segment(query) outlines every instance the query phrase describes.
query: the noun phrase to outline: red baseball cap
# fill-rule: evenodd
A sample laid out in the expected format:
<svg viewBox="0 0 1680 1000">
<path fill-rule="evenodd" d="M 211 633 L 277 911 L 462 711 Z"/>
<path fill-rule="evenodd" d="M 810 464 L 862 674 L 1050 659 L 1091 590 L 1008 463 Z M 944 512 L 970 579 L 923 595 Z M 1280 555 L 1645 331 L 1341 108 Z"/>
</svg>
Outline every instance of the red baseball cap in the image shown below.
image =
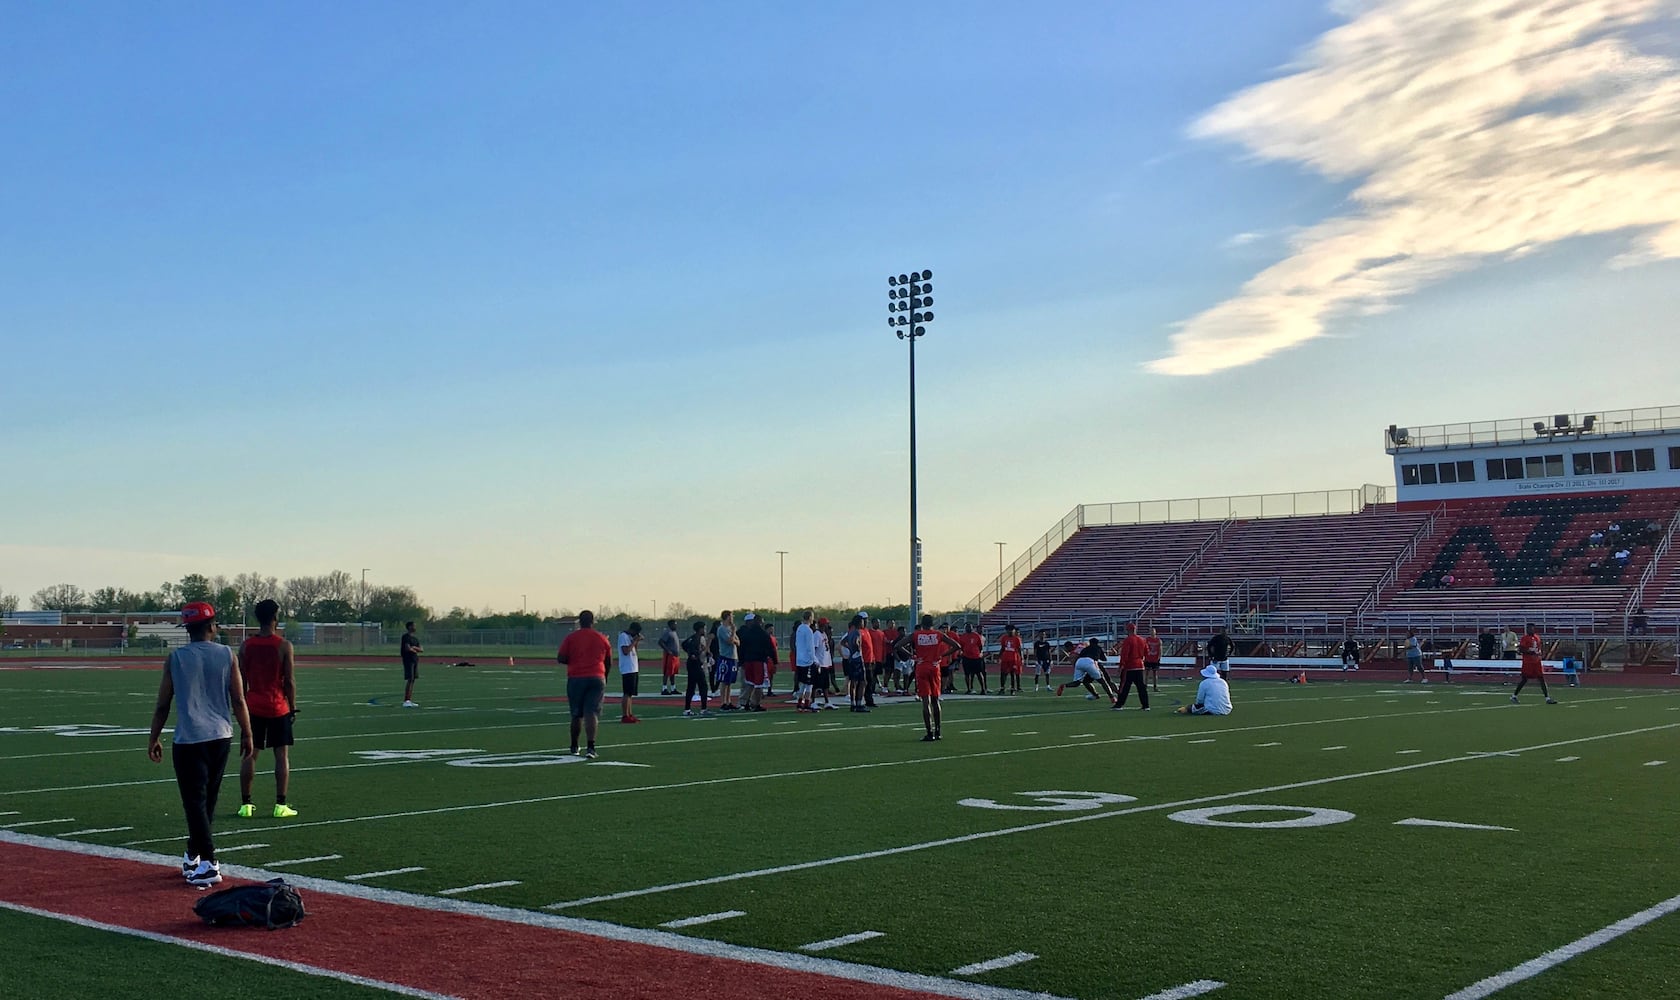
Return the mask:
<svg viewBox="0 0 1680 1000">
<path fill-rule="evenodd" d="M 181 625 L 183 626 L 213 621 L 217 615 L 214 608 L 209 602 L 193 602 L 185 605 L 180 609 Z"/>
</svg>

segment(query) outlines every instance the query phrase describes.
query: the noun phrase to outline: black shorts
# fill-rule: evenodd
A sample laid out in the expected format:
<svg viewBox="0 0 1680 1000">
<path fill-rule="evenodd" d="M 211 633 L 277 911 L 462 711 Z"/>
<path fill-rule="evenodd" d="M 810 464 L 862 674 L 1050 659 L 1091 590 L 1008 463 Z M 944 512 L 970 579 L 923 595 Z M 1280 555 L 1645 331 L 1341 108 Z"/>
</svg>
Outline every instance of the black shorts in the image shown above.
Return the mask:
<svg viewBox="0 0 1680 1000">
<path fill-rule="evenodd" d="M 633 672 L 629 673 L 621 674 L 621 689 L 623 696 L 632 697 L 639 695 L 639 672 Z"/>
<path fill-rule="evenodd" d="M 269 748 L 293 745 L 293 715 L 289 713 L 283 717 L 273 718 L 250 714 L 252 740 L 254 748 L 259 750 Z"/>
<path fill-rule="evenodd" d="M 962 665 L 965 676 L 972 676 L 985 673 L 986 668 L 986 661 L 982 658 L 978 658 L 962 657 Z"/>
<path fill-rule="evenodd" d="M 846 678 L 850 681 L 862 681 L 865 677 L 865 667 L 861 660 L 853 659 L 843 660 L 843 668 Z"/>
<path fill-rule="evenodd" d="M 1035 660 L 1035 668 L 1036 672 L 1049 674 L 1051 671 L 1051 662 L 1047 660 Z"/>
<path fill-rule="evenodd" d="M 599 715 L 604 691 L 604 678 L 596 677 L 582 677 L 567 679 L 567 695 L 571 718 L 576 719 Z"/>
<path fill-rule="evenodd" d="M 412 681 L 417 679 L 419 674 L 419 662 L 417 658 L 410 660 L 405 658 L 403 661 L 403 676 L 405 681 Z"/>
<path fill-rule="evenodd" d="M 1144 669 L 1147 671 L 1158 671 L 1160 667 L 1160 661 L 1148 661 L 1146 660 L 1144 664 Z"/>
</svg>

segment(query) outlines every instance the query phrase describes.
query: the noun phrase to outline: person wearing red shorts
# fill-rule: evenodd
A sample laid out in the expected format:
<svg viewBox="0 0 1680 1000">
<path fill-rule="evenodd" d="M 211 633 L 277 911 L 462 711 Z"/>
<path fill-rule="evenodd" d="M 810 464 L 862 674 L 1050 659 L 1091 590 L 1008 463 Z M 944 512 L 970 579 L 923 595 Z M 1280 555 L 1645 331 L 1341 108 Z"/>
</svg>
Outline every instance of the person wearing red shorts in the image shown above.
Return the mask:
<svg viewBox="0 0 1680 1000">
<path fill-rule="evenodd" d="M 1535 625 L 1531 623 L 1526 626 L 1525 633 L 1518 643 L 1518 652 L 1521 657 L 1520 679 L 1511 697 L 1512 704 L 1518 703 L 1518 694 L 1531 679 L 1539 684 L 1546 704 L 1557 704 L 1556 700 L 1551 697 L 1543 675 L 1542 642 Z"/>
<path fill-rule="evenodd" d="M 1000 694 L 1020 694 L 1021 686 L 1023 640 L 1012 623 L 1005 625 L 1004 633 L 999 640 L 999 686 L 998 690 Z"/>
<path fill-rule="evenodd" d="M 681 650 L 680 639 L 677 633 L 677 621 L 668 619 L 666 630 L 661 634 L 658 643 L 662 656 L 662 684 L 660 692 L 662 695 L 677 694 L 677 677 L 680 661 Z"/>
<path fill-rule="evenodd" d="M 935 629 L 933 615 L 922 615 L 919 624 L 919 628 L 899 641 L 899 653 L 904 656 L 914 655 L 916 693 L 921 702 L 926 733 L 921 741 L 930 742 L 942 739 L 941 693 L 943 686 L 943 666 L 952 654 L 960 652 L 960 644 L 946 633 Z"/>
</svg>

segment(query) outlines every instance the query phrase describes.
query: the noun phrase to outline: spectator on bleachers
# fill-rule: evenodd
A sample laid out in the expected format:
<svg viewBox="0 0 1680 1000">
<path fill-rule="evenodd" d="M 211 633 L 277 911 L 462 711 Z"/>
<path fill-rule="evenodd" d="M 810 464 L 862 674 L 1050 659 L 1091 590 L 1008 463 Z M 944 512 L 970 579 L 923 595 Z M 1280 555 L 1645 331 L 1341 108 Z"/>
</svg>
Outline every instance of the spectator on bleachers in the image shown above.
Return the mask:
<svg viewBox="0 0 1680 1000">
<path fill-rule="evenodd" d="M 1490 627 L 1485 627 L 1478 637 L 1478 652 L 1480 660 L 1494 660 L 1498 653 L 1499 640 Z"/>
<path fill-rule="evenodd" d="M 1618 543 L 1623 528 L 1619 521 L 1611 523 L 1607 530 L 1607 539 L 1608 543 L 1613 545 Z"/>
<path fill-rule="evenodd" d="M 1587 537 L 1588 544 L 1592 546 L 1603 546 L 1607 540 L 1603 530 L 1596 529 Z"/>
<path fill-rule="evenodd" d="M 1625 567 L 1631 558 L 1631 551 L 1625 547 L 1616 551 L 1613 557 L 1612 557 L 1618 568 Z"/>
<path fill-rule="evenodd" d="M 1450 573 L 1443 575 L 1441 582 L 1441 588 L 1446 589 L 1451 588 L 1456 582 L 1456 577 Z"/>
<path fill-rule="evenodd" d="M 1516 660 L 1518 656 L 1519 635 L 1508 625 L 1501 637 L 1502 660 Z"/>
</svg>

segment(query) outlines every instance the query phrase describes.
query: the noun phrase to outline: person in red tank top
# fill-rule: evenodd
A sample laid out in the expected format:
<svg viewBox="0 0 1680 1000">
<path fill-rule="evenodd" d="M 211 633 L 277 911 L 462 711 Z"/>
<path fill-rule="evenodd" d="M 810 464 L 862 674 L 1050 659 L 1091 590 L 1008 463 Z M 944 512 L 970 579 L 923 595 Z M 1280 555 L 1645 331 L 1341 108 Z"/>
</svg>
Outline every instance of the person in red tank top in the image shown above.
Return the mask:
<svg viewBox="0 0 1680 1000">
<path fill-rule="evenodd" d="M 1162 654 L 1162 643 L 1155 628 L 1151 626 L 1146 642 L 1145 667 L 1146 680 L 1153 691 L 1159 692 L 1158 677 Z"/>
<path fill-rule="evenodd" d="M 923 615 L 920 620 L 920 628 L 898 640 L 897 653 L 904 658 L 914 657 L 916 692 L 921 701 L 926 735 L 922 738 L 925 743 L 942 739 L 942 717 L 941 698 L 944 664 L 951 654 L 960 651 L 960 644 L 947 633 L 933 629 L 933 615 Z"/>
<path fill-rule="evenodd" d="M 287 801 L 289 782 L 289 750 L 293 743 L 293 725 L 296 701 L 293 646 L 277 632 L 278 604 L 270 598 L 257 603 L 254 610 L 260 627 L 257 635 L 248 637 L 241 645 L 239 652 L 246 701 L 251 721 L 255 752 L 242 760 L 240 773 L 241 805 L 237 815 L 248 819 L 256 814 L 252 799 L 256 758 L 265 747 L 273 748 L 276 794 L 272 817 L 289 818 L 299 814 Z"/>
<path fill-rule="evenodd" d="M 1012 623 L 1006 625 L 1003 635 L 999 638 L 1000 694 L 1008 693 L 1019 694 L 1022 666 L 1023 640 Z"/>
</svg>

